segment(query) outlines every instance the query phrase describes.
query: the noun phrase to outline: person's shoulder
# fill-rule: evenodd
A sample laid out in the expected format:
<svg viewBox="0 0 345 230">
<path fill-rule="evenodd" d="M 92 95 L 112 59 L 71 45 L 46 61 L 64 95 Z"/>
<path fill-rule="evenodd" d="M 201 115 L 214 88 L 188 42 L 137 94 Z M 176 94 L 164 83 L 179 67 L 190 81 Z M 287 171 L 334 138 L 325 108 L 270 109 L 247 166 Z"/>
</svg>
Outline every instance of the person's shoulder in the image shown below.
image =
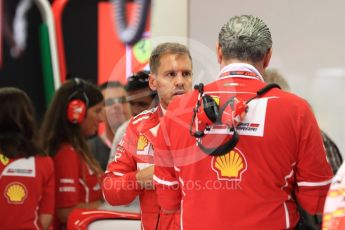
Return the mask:
<svg viewBox="0 0 345 230">
<path fill-rule="evenodd" d="M 310 104 L 303 98 L 291 92 L 284 91 L 279 89 L 274 89 L 278 91 L 277 95 L 280 99 L 280 102 L 287 106 L 296 106 L 310 109 Z"/>
<path fill-rule="evenodd" d="M 57 152 L 57 153 L 54 158 L 55 159 L 73 159 L 78 157 L 78 155 L 76 151 L 73 146 L 67 143 L 63 144 L 62 144 Z"/>
<path fill-rule="evenodd" d="M 46 163 L 52 162 L 52 158 L 50 156 L 46 155 L 36 155 L 36 157 L 35 155 L 36 161 Z"/>
<path fill-rule="evenodd" d="M 47 168 L 45 169 L 53 170 L 53 164 L 54 166 L 53 160 L 50 156 L 42 155 L 36 155 L 36 157 L 35 157 L 38 167 Z"/>
<path fill-rule="evenodd" d="M 141 129 L 147 126 L 152 126 L 156 125 L 159 121 L 159 110 L 158 106 L 151 109 L 145 110 L 139 114 L 132 118 L 129 124 L 129 127 L 141 128 Z"/>
</svg>

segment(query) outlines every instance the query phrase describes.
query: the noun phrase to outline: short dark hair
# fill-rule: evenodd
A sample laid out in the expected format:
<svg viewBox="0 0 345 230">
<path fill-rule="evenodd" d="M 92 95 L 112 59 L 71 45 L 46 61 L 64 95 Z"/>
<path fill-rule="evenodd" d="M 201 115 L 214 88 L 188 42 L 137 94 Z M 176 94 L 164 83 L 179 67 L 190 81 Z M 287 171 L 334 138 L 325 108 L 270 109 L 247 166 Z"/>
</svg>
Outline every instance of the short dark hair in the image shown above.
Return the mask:
<svg viewBox="0 0 345 230">
<path fill-rule="evenodd" d="M 151 89 L 149 86 L 149 76 L 150 72 L 145 70 L 132 74 L 127 80 L 128 81 L 126 86 L 125 87 L 126 91 L 129 92 L 138 90 L 142 89 L 146 89 L 150 91 L 152 91 L 151 92 L 150 96 L 153 98 L 157 95 L 156 91 L 151 90 Z"/>
</svg>

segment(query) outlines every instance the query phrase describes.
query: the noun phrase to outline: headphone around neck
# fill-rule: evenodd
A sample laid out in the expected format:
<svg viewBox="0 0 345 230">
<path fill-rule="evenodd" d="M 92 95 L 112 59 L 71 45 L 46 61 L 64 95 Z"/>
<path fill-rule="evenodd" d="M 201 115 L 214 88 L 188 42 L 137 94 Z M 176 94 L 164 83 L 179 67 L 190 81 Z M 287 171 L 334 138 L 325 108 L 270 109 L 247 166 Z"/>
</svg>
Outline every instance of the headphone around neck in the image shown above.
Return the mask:
<svg viewBox="0 0 345 230">
<path fill-rule="evenodd" d="M 228 100 L 220 107 L 216 100 L 211 96 L 207 94 L 204 94 L 204 87 L 203 83 L 194 86 L 194 89 L 197 89 L 199 93 L 198 99 L 195 107 L 193 110 L 193 115 L 190 127 L 190 134 L 196 138 L 197 144 L 202 151 L 209 155 L 216 156 L 224 155 L 233 149 L 237 144 L 240 137 L 236 129 L 238 125 L 242 122 L 248 111 L 248 103 L 254 99 L 263 95 L 274 88 L 281 88 L 278 84 L 273 83 L 269 84 L 257 91 L 255 96 L 246 101 L 245 101 L 234 96 Z M 205 135 L 205 130 L 209 131 L 214 124 L 217 125 L 226 125 L 229 130 L 233 132 L 232 137 L 225 143 L 214 148 L 209 148 L 203 145 L 201 141 Z M 202 129 L 198 129 L 200 125 Z"/>
<path fill-rule="evenodd" d="M 77 78 L 73 78 L 72 81 L 73 81 L 75 90 L 72 93 L 68 98 L 67 111 L 67 119 L 70 123 L 75 124 L 81 124 L 86 116 L 89 103 L 89 100 L 85 91 L 85 84 L 84 80 Z"/>
</svg>

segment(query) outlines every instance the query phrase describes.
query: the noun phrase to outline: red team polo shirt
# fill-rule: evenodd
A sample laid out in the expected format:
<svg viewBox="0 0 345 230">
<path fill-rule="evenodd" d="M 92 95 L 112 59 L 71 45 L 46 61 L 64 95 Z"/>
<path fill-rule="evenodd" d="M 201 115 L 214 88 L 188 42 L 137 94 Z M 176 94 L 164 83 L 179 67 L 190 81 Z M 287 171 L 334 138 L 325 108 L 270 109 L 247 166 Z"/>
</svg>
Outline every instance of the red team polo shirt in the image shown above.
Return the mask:
<svg viewBox="0 0 345 230">
<path fill-rule="evenodd" d="M 67 208 L 72 207 L 80 203 L 89 203 L 94 201 L 101 200 L 102 196 L 99 180 L 95 172 L 92 171 L 87 164 L 75 150 L 72 146 L 68 144 L 64 144 L 57 153 L 54 158 L 54 162 L 56 179 L 56 208 Z"/>
<path fill-rule="evenodd" d="M 154 177 L 158 200 L 162 208 L 168 210 L 175 210 L 181 208 L 181 228 L 186 230 L 193 229 L 199 230 L 204 229 L 289 229 L 295 226 L 299 218 L 296 204 L 291 195 L 294 191 L 301 206 L 310 213 L 322 212 L 324 202 L 332 175 L 331 168 L 327 162 L 320 131 L 313 114 L 307 102 L 294 95 L 274 88 L 261 97 L 250 102 L 247 116 L 238 128 L 240 138 L 238 144 L 234 149 L 222 156 L 208 156 L 196 144 L 196 139 L 190 135 L 190 126 L 193 112 L 198 96 L 197 90 L 171 102 L 157 135 L 155 150 L 155 173 Z M 253 66 L 243 64 L 236 64 L 225 67 L 220 75 L 229 71 L 246 71 L 254 73 L 254 77 L 243 75 L 230 75 L 224 74 L 218 80 L 205 86 L 205 93 L 210 95 L 221 105 L 232 96 L 247 100 L 256 95 L 256 91 L 266 86 L 259 73 Z M 225 135 L 226 129 L 213 130 L 201 140 L 209 147 L 214 147 Z M 175 190 L 178 184 L 181 190 Z M 179 198 L 182 191 L 182 200 Z"/>
<path fill-rule="evenodd" d="M 142 228 L 146 230 L 163 229 L 169 228 L 164 224 L 172 224 L 176 216 L 170 215 L 165 215 L 160 217 L 160 208 L 158 205 L 155 190 L 149 190 L 141 189 L 136 180 L 136 172 L 153 164 L 154 145 L 162 111 L 160 107 L 153 108 L 155 109 L 145 111 L 133 118 L 130 122 L 122 141 L 117 145 L 115 156 L 115 160 L 111 162 L 108 166 L 105 178 L 102 187 L 104 197 L 110 205 L 120 205 L 127 204 L 134 200 L 135 197 L 139 195 L 140 199 L 140 203 L 142 224 Z"/>
<path fill-rule="evenodd" d="M 10 159 L 1 154 L 0 155 L 0 229 L 42 229 L 38 220 L 38 214 L 54 214 L 54 168 L 52 158 L 40 156 L 26 158 Z"/>
</svg>

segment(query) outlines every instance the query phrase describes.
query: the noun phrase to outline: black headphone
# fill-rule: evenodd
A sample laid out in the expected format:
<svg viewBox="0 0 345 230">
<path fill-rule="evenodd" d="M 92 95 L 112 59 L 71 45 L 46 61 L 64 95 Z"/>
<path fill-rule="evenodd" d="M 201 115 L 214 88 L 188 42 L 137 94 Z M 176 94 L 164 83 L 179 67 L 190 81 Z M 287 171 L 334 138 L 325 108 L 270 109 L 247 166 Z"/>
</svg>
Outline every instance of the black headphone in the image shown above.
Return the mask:
<svg viewBox="0 0 345 230">
<path fill-rule="evenodd" d="M 89 103 L 89 100 L 86 94 L 85 89 L 85 84 L 84 80 L 77 78 L 73 78 L 72 80 L 74 84 L 75 89 L 72 93 L 68 98 L 67 111 L 67 119 L 70 123 L 75 124 L 81 124 L 86 116 Z"/>
<path fill-rule="evenodd" d="M 196 138 L 197 145 L 199 146 L 202 151 L 209 155 L 216 156 L 223 155 L 227 153 L 234 148 L 237 144 L 239 140 L 239 135 L 236 128 L 243 120 L 248 111 L 248 103 L 254 99 L 261 96 L 269 91 L 274 88 L 280 88 L 279 84 L 271 83 L 257 91 L 255 96 L 246 101 L 240 99 L 235 97 L 236 96 L 232 97 L 228 100 L 219 108 L 219 106 L 215 99 L 211 96 L 207 94 L 204 94 L 204 87 L 203 83 L 199 83 L 193 87 L 198 90 L 199 94 L 197 102 L 195 107 L 193 110 L 193 114 L 192 121 L 190 127 L 190 134 Z M 205 134 L 205 130 L 209 131 L 211 128 L 209 127 L 214 124 L 225 125 L 228 127 L 229 131 L 233 131 L 233 134 L 229 141 L 215 148 L 209 148 L 203 145 L 201 141 Z M 204 127 L 204 130 L 199 130 L 199 125 Z M 195 118 L 198 118 L 198 124 L 196 124 Z M 195 131 L 192 130 L 195 125 Z"/>
</svg>

